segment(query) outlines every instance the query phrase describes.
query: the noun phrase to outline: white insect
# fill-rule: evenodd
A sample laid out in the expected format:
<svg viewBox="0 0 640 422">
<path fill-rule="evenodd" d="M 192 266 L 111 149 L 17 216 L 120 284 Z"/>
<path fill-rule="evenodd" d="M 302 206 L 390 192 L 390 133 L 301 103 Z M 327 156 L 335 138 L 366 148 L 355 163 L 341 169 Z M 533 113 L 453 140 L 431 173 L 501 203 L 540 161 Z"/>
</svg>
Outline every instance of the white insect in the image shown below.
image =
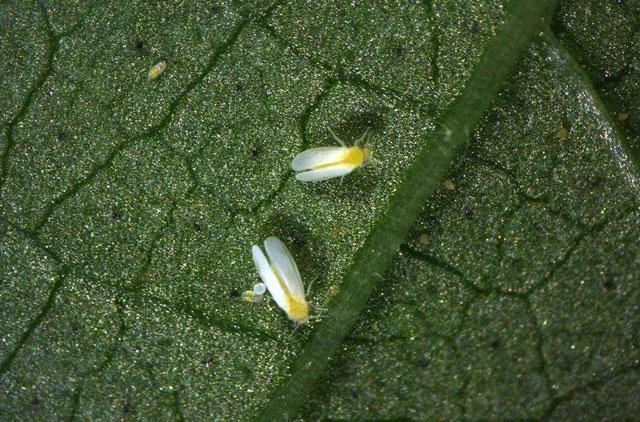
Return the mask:
<svg viewBox="0 0 640 422">
<path fill-rule="evenodd" d="M 267 289 L 265 284 L 261 282 L 254 285 L 252 290 L 248 290 L 243 293 L 243 300 L 256 303 L 261 301 Z"/>
<path fill-rule="evenodd" d="M 368 135 L 369 127 L 364 133 L 351 147 L 347 147 L 329 127 L 329 130 L 334 138 L 342 146 L 338 147 L 324 147 L 308 149 L 297 155 L 293 160 L 291 165 L 293 170 L 297 172 L 296 179 L 305 182 L 316 182 L 338 177 L 343 177 L 363 165 L 370 157 L 370 152 L 368 147 L 360 147 L 359 143 Z"/>
<path fill-rule="evenodd" d="M 264 254 L 258 245 L 252 245 L 252 255 L 260 276 L 277 305 L 287 313 L 288 318 L 298 325 L 306 323 L 309 319 L 309 307 L 299 271 L 291 254 L 284 244 L 274 236 L 267 238 L 264 243 L 264 248 L 269 259 Z"/>
</svg>

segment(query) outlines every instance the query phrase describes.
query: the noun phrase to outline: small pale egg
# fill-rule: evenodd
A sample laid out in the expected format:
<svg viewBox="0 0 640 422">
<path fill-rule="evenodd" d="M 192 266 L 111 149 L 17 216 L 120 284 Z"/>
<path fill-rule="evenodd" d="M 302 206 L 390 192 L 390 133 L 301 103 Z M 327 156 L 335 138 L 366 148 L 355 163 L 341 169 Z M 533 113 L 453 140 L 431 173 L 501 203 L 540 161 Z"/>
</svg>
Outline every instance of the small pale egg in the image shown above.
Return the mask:
<svg viewBox="0 0 640 422">
<path fill-rule="evenodd" d="M 149 69 L 148 76 L 149 80 L 154 80 L 161 76 L 162 74 L 165 70 L 167 65 L 165 61 L 160 61 Z"/>
</svg>

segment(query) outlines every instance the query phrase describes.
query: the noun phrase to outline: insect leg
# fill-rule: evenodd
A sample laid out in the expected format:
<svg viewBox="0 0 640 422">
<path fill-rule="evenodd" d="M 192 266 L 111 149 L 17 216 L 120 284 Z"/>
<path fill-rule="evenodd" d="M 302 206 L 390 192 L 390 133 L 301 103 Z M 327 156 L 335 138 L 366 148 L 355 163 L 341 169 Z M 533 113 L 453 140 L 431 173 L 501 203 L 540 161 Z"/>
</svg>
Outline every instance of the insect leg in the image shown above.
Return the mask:
<svg viewBox="0 0 640 422">
<path fill-rule="evenodd" d="M 307 287 L 307 289 L 304 296 L 309 297 L 311 290 L 311 288 L 315 280 L 312 280 Z"/>
</svg>

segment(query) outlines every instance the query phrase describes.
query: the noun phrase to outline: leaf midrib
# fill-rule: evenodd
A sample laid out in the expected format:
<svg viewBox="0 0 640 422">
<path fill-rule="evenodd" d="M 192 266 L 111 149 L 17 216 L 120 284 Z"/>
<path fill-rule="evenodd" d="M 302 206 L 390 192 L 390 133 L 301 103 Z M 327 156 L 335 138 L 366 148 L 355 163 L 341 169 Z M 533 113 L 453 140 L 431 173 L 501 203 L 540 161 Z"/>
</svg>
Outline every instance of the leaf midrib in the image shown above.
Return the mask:
<svg viewBox="0 0 640 422">
<path fill-rule="evenodd" d="M 335 354 L 355 323 L 374 289 L 379 284 L 425 202 L 435 191 L 457 157 L 468 144 L 470 134 L 501 89 L 503 83 L 508 81 L 519 58 L 534 37 L 548 26 L 557 4 L 557 0 L 531 0 L 514 4 L 504 24 L 499 27 L 495 36 L 488 43 L 481 59 L 462 94 L 447 108 L 438 125 L 405 174 L 405 178 L 390 201 L 388 210 L 378 222 L 357 254 L 342 283 L 343 289 L 330 306 L 327 318 L 317 326 L 292 365 L 291 375 L 272 395 L 257 418 L 264 421 L 285 420 L 294 416 L 309 397 L 315 384 L 324 373 L 330 360 Z"/>
</svg>

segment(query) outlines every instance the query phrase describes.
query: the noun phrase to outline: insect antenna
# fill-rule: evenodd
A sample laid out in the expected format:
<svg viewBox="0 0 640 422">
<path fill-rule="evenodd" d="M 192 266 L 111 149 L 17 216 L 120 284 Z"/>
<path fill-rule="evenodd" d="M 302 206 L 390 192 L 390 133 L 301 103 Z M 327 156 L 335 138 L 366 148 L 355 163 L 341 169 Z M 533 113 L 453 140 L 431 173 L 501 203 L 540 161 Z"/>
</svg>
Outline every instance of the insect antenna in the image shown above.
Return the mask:
<svg viewBox="0 0 640 422">
<path fill-rule="evenodd" d="M 356 140 L 354 144 L 355 146 L 359 146 L 360 142 L 362 142 L 367 136 L 371 128 L 372 127 L 367 127 L 365 131 L 361 136 L 360 138 Z"/>
<path fill-rule="evenodd" d="M 330 132 L 335 140 L 343 147 L 346 147 L 345 143 L 336 135 L 330 127 L 327 127 Z"/>
</svg>

